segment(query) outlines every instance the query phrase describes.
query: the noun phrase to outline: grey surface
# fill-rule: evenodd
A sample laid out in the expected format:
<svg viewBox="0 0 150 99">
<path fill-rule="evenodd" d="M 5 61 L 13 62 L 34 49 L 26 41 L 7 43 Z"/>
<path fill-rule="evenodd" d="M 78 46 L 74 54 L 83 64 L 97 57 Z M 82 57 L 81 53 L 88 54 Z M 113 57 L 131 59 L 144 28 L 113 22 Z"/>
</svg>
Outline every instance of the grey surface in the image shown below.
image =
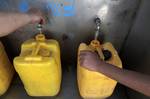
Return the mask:
<svg viewBox="0 0 150 99">
<path fill-rule="evenodd" d="M 13 12 L 18 11 L 20 12 L 20 9 L 18 7 L 22 1 L 27 1 L 29 6 L 29 8 L 36 8 L 41 10 L 48 18 L 48 23 L 45 27 L 45 34 L 46 34 L 48 38 L 52 38 L 57 40 L 60 42 L 62 54 L 62 59 L 65 63 L 74 61 L 77 51 L 78 46 L 80 42 L 88 42 L 93 39 L 94 39 L 94 30 L 95 26 L 93 21 L 96 16 L 100 17 L 102 21 L 102 25 L 101 29 L 103 33 L 102 35 L 101 33 L 101 40 L 108 41 L 112 42 L 118 51 L 119 51 L 126 36 L 129 30 L 133 20 L 135 17 L 135 13 L 140 3 L 139 0 L 73 0 L 75 2 L 71 2 L 74 7 L 74 15 L 72 16 L 67 17 L 62 15 L 61 16 L 55 15 L 52 13 L 52 9 L 47 9 L 47 4 L 52 1 L 56 2 L 62 6 L 59 8 L 60 12 L 64 12 L 63 7 L 66 6 L 65 1 L 72 1 L 72 0 L 5 0 L 1 0 L 0 6 L 0 10 L 3 11 Z M 34 37 L 34 36 L 37 32 L 35 28 L 35 25 L 27 25 L 27 26 L 20 29 L 15 32 L 15 33 L 8 36 L 3 39 L 3 43 L 10 46 L 6 46 L 7 51 L 9 55 L 13 57 L 19 54 L 20 46 L 22 42 L 30 38 Z M 12 49 L 10 54 L 9 48 L 10 49 Z"/>
<path fill-rule="evenodd" d="M 150 75 L 150 9 L 150 0 L 142 0 L 141 6 L 139 11 L 137 15 L 137 19 L 136 19 L 132 29 L 129 35 L 125 45 L 123 49 L 122 55 L 122 59 L 124 63 L 124 67 L 128 69 L 140 72 L 145 74 Z M 127 89 L 127 92 L 130 99 L 150 99 L 150 97 L 147 97 L 134 91 L 130 89 Z"/>
</svg>

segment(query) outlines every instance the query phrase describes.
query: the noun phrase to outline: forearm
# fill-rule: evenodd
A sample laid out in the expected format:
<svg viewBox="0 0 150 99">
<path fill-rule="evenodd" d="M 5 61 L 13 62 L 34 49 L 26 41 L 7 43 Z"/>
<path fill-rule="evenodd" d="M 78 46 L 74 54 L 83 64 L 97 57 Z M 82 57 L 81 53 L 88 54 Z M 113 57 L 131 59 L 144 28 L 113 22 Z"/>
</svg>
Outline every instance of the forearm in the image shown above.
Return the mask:
<svg viewBox="0 0 150 99">
<path fill-rule="evenodd" d="M 148 96 L 150 96 L 150 76 L 147 76 L 143 74 L 127 70 L 123 69 L 121 69 L 110 64 L 104 63 L 100 63 L 100 66 L 98 68 L 98 72 L 102 73 L 107 76 L 115 80 L 124 85 L 128 87 L 144 94 Z"/>
<path fill-rule="evenodd" d="M 7 35 L 12 32 L 13 32 L 17 29 L 31 22 L 32 20 L 33 19 L 29 16 L 31 15 L 19 13 L 0 13 L 0 26 L 1 24 L 0 29 L 0 37 Z"/>
</svg>

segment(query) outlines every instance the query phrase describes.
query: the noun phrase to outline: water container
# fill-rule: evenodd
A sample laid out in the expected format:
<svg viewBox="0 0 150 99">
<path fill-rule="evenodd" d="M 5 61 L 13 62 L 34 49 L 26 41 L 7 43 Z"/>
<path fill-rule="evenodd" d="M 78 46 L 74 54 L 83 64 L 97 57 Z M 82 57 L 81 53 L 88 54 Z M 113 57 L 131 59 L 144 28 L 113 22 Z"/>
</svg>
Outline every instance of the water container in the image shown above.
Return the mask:
<svg viewBox="0 0 150 99">
<path fill-rule="evenodd" d="M 60 52 L 60 48 L 58 42 L 55 40 L 49 39 L 51 40 L 47 40 L 43 34 L 38 34 L 36 37 L 36 39 L 31 39 L 23 43 L 21 48 L 21 52 L 20 56 L 16 57 L 14 60 L 14 64 L 15 68 L 21 79 L 24 85 L 25 90 L 27 91 L 28 95 L 33 96 L 53 96 L 57 95 L 60 89 L 61 81 L 61 71 Z"/>
<path fill-rule="evenodd" d="M 90 45 L 86 45 L 85 43 L 81 43 L 78 50 L 78 62 L 77 71 L 78 85 L 80 94 L 83 98 L 92 99 L 104 99 L 112 95 L 113 92 L 117 83 L 117 81 L 113 80 L 110 78 L 100 73 L 92 71 L 89 70 L 80 66 L 79 61 L 79 57 L 80 51 L 84 50 L 95 51 L 98 53 L 101 59 L 101 60 L 106 61 L 106 62 L 114 65 L 120 68 L 122 68 L 122 63 L 119 57 L 117 52 L 111 43 L 105 43 L 102 45 L 100 45 L 100 42 L 96 40 L 93 40 Z M 109 55 L 110 54 L 112 55 Z"/>
<path fill-rule="evenodd" d="M 14 69 L 10 62 L 4 49 L 4 47 L 0 41 L 0 95 L 2 95 L 6 92 L 9 87 L 10 84 L 13 77 L 14 71 Z"/>
</svg>

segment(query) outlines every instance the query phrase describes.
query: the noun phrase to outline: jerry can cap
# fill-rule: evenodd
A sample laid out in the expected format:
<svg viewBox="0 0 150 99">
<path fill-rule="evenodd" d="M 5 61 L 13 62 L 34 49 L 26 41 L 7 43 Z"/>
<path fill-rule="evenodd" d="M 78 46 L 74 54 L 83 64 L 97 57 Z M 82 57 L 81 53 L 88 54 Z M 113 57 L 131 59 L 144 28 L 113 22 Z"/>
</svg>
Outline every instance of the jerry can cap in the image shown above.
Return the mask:
<svg viewBox="0 0 150 99">
<path fill-rule="evenodd" d="M 46 39 L 44 34 L 37 34 L 39 35 L 35 35 L 37 36 L 35 37 L 37 41 L 45 41 Z"/>
<path fill-rule="evenodd" d="M 98 40 L 95 40 L 91 41 L 90 45 L 94 48 L 96 48 L 100 47 L 100 42 Z"/>
<path fill-rule="evenodd" d="M 99 41 L 98 40 L 95 40 L 91 41 L 90 45 L 98 54 L 99 55 L 101 60 L 104 60 L 104 56 L 102 51 L 102 47 Z"/>
</svg>

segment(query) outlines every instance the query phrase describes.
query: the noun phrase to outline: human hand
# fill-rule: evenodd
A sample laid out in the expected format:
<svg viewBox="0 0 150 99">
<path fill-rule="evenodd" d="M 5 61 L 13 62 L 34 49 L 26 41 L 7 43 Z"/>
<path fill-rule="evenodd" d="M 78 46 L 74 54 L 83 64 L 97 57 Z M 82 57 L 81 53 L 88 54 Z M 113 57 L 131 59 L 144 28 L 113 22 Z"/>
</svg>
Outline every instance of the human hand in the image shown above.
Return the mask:
<svg viewBox="0 0 150 99">
<path fill-rule="evenodd" d="M 90 51 L 84 50 L 86 51 L 81 51 L 79 56 L 80 66 L 81 66 L 88 69 L 92 71 L 98 71 L 98 67 L 100 66 L 101 61 L 97 53 Z"/>
<path fill-rule="evenodd" d="M 28 13 L 27 13 L 31 21 L 30 23 L 35 24 L 33 23 L 38 23 L 42 22 L 43 25 L 46 21 L 46 19 L 43 12 L 42 11 L 38 9 L 33 8 L 29 10 Z"/>
</svg>

